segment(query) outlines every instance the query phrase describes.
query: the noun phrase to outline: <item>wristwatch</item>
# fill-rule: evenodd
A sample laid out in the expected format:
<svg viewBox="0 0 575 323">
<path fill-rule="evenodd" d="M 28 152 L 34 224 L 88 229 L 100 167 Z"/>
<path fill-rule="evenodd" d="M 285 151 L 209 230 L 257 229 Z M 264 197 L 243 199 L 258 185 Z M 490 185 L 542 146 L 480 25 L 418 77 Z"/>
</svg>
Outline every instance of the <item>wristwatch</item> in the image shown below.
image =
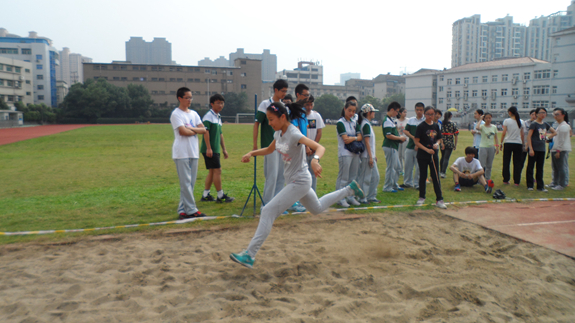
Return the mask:
<svg viewBox="0 0 575 323">
<path fill-rule="evenodd" d="M 319 164 L 320 160 L 320 157 L 318 155 L 314 155 L 313 158 L 314 160 L 315 158 L 318 162 Z"/>
</svg>

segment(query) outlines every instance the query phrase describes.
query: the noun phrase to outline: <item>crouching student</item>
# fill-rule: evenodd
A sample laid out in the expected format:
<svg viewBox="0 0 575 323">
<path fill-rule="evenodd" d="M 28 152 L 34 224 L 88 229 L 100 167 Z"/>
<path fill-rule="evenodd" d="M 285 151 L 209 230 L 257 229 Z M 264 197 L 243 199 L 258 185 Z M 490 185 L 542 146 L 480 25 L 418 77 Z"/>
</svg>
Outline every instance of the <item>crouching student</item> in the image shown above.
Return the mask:
<svg viewBox="0 0 575 323">
<path fill-rule="evenodd" d="M 491 193 L 491 187 L 489 187 L 484 176 L 484 170 L 478 159 L 474 158 L 476 151 L 474 147 L 467 147 L 465 150 L 465 157 L 459 157 L 450 167 L 450 169 L 453 173 L 453 177 L 455 184 L 455 191 L 461 191 L 461 186 L 470 187 L 478 183 L 484 186 L 486 193 Z"/>
</svg>

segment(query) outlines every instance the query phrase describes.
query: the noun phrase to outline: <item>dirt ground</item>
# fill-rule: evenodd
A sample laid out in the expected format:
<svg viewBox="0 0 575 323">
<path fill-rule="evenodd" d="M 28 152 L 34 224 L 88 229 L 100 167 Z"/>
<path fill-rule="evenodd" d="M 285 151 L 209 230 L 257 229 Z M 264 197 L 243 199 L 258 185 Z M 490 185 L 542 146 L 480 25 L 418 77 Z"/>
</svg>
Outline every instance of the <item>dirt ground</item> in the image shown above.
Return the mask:
<svg viewBox="0 0 575 323">
<path fill-rule="evenodd" d="M 228 255 L 246 247 L 255 230 L 256 222 L 240 226 L 217 227 L 210 231 L 168 235 L 166 231 L 115 235 L 108 239 L 83 238 L 70 245 L 15 244 L 0 247 L 0 322 L 360 322 L 575 322 L 575 260 L 548 249 L 515 239 L 471 223 L 453 218 L 433 210 L 359 215 L 353 220 L 334 220 L 342 214 L 324 214 L 301 219 L 279 218 L 257 257 L 253 271 L 230 261 Z M 178 233 L 187 232 L 180 228 L 170 230 Z"/>
</svg>

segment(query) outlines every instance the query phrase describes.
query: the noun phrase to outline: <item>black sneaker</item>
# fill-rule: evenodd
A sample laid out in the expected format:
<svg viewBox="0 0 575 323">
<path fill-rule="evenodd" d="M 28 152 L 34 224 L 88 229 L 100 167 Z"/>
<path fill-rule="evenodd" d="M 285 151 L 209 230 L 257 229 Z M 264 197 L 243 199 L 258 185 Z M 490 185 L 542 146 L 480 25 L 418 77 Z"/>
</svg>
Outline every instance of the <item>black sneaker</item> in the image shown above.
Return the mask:
<svg viewBox="0 0 575 323">
<path fill-rule="evenodd" d="M 201 201 L 210 202 L 215 201 L 214 197 L 210 195 L 212 194 L 208 193 L 209 194 L 205 197 L 202 196 Z"/>
<path fill-rule="evenodd" d="M 179 215 L 179 219 L 181 220 L 195 218 L 204 217 L 208 215 L 202 213 L 199 211 L 196 212 L 190 215 L 189 214 L 181 213 Z"/>
<path fill-rule="evenodd" d="M 221 199 L 218 197 L 216 201 L 218 203 L 222 203 L 224 202 L 229 203 L 234 201 L 236 199 L 233 197 L 229 197 L 225 194 L 224 193 Z"/>
</svg>

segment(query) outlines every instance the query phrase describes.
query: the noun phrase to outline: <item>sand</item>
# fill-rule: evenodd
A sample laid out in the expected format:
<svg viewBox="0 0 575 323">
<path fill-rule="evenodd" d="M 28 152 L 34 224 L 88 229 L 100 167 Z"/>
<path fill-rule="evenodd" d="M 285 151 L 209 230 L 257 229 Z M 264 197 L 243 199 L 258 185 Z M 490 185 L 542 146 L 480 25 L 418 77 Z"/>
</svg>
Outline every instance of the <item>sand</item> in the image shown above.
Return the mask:
<svg viewBox="0 0 575 323">
<path fill-rule="evenodd" d="M 310 221 L 290 218 L 280 219 L 256 259 L 255 268 L 251 270 L 232 262 L 227 256 L 244 248 L 255 231 L 255 223 L 190 234 L 140 233 L 117 235 L 108 240 L 96 241 L 87 236 L 70 245 L 17 244 L 0 247 L 0 322 L 9 322 L 365 322 L 575 322 L 575 261 L 548 249 L 511 238 L 466 222 L 448 217 L 436 211 L 372 214 L 353 220 Z M 324 219 L 341 215 L 329 214 L 319 217 Z"/>
</svg>

